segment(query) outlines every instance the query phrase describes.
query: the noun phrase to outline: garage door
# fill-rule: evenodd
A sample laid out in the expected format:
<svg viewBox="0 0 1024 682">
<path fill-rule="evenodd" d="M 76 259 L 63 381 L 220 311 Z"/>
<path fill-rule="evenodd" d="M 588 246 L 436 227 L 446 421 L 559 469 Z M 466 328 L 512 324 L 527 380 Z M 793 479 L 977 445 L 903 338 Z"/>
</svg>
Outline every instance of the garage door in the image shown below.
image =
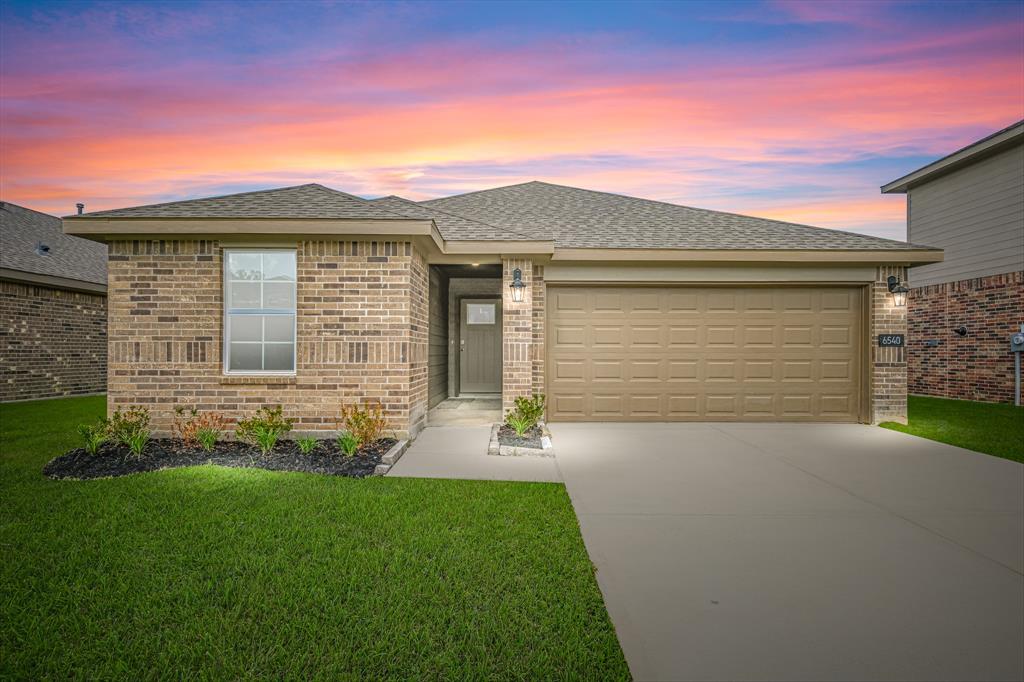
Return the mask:
<svg viewBox="0 0 1024 682">
<path fill-rule="evenodd" d="M 862 297 L 860 288 L 621 287 L 617 288 L 550 286 L 548 297 L 547 351 L 549 418 L 553 421 L 585 421 L 608 420 L 641 421 L 712 420 L 747 421 L 858 421 L 861 413 Z"/>
</svg>

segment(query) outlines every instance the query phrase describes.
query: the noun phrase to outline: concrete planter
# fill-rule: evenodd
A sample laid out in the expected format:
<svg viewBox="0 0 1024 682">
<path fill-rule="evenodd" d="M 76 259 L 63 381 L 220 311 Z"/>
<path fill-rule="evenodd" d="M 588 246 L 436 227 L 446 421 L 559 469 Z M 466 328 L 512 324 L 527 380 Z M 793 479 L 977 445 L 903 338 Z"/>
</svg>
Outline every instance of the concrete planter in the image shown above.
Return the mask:
<svg viewBox="0 0 1024 682">
<path fill-rule="evenodd" d="M 498 434 L 501 424 L 497 423 L 492 426 L 488 451 L 488 455 L 499 456 L 520 456 L 543 457 L 555 457 L 555 452 L 553 447 L 541 448 L 501 445 Z M 550 444 L 551 435 L 546 426 L 542 424 L 542 434 Z"/>
</svg>

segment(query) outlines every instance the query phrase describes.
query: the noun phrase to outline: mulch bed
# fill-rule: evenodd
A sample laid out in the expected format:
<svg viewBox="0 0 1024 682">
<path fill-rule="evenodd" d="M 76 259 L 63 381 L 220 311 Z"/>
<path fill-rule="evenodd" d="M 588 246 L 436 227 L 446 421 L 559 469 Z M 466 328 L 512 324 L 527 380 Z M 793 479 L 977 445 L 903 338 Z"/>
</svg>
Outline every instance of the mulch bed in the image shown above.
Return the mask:
<svg viewBox="0 0 1024 682">
<path fill-rule="evenodd" d="M 233 441 L 219 442 L 211 452 L 196 448 L 185 447 L 179 439 L 154 439 L 148 443 L 141 457 L 133 456 L 125 446 L 109 443 L 102 445 L 96 455 L 89 455 L 80 447 L 52 460 L 44 467 L 43 472 L 48 478 L 81 480 L 113 477 L 158 470 L 209 464 L 241 468 L 257 468 L 275 471 L 291 471 L 360 478 L 372 475 L 381 458 L 398 441 L 386 437 L 362 448 L 352 457 L 344 455 L 333 440 L 322 440 L 310 454 L 302 454 L 294 441 L 279 441 L 271 453 L 264 455 L 256 448 L 244 443 Z"/>
<path fill-rule="evenodd" d="M 523 447 L 541 449 L 542 445 L 541 440 L 543 433 L 540 426 L 535 426 L 527 431 L 521 436 L 517 435 L 514 429 L 504 424 L 499 428 L 498 435 L 498 441 L 500 445 L 506 446 Z"/>
</svg>

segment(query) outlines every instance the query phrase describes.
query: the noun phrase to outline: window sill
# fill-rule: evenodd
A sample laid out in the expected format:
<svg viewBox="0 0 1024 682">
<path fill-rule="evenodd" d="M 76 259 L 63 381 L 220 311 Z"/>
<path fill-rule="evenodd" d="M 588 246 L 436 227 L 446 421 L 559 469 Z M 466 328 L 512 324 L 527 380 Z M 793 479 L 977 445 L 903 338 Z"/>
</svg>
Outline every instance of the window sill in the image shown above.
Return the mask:
<svg viewBox="0 0 1024 682">
<path fill-rule="evenodd" d="M 294 375 L 221 375 L 219 383 L 223 385 L 295 385 L 298 378 Z"/>
</svg>

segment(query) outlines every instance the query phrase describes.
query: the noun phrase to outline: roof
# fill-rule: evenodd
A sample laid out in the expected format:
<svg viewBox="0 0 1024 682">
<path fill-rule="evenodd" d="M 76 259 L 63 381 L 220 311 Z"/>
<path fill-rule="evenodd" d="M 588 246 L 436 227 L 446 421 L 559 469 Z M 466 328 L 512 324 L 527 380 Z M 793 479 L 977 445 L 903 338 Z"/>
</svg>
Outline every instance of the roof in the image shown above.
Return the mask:
<svg viewBox="0 0 1024 682">
<path fill-rule="evenodd" d="M 1016 144 L 1024 144 L 1024 119 L 1008 127 L 994 133 L 906 175 L 882 186 L 881 193 L 906 193 L 910 188 L 932 180 L 937 177 L 971 164 Z"/>
<path fill-rule="evenodd" d="M 426 201 L 422 205 L 532 236 L 536 239 L 554 239 L 556 247 L 567 248 L 641 249 L 729 249 L 894 250 L 920 249 L 905 242 L 767 219 L 695 208 L 615 194 L 534 181 L 525 183 Z"/>
<path fill-rule="evenodd" d="M 400 219 L 408 217 L 394 213 L 371 201 L 314 183 L 295 186 L 196 199 L 93 212 L 68 217 L 69 219 L 84 218 L 194 218 L 297 219 Z"/>
<path fill-rule="evenodd" d="M 14 271 L 83 282 L 105 286 L 107 281 L 107 250 L 106 245 L 62 233 L 62 219 L 7 202 L 0 202 L 0 270 Z M 44 251 L 39 245 L 50 248 Z"/>
<path fill-rule="evenodd" d="M 401 213 L 413 218 L 433 220 L 444 240 L 465 241 L 499 241 L 534 240 L 535 237 L 490 225 L 486 223 L 448 213 L 440 209 L 426 206 L 401 197 L 392 195 L 370 201 L 396 213 Z"/>
</svg>

